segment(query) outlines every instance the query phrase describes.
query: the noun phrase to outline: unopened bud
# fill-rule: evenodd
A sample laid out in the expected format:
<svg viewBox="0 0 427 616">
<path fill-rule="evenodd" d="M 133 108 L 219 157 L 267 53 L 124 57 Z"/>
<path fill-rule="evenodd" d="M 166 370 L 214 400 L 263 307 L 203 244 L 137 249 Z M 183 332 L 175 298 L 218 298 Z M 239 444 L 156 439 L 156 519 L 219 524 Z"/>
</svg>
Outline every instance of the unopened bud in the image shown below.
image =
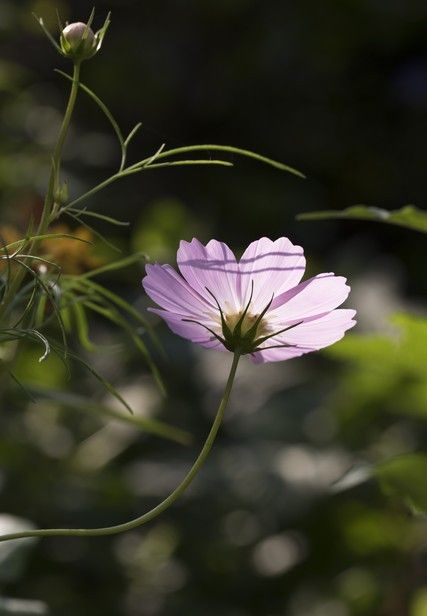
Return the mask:
<svg viewBox="0 0 427 616">
<path fill-rule="evenodd" d="M 60 39 L 61 47 L 62 51 L 66 56 L 71 58 L 76 61 L 80 61 L 91 58 L 97 51 L 99 47 L 97 38 L 92 30 L 87 24 L 80 22 L 76 22 L 66 26 L 62 31 Z"/>
<path fill-rule="evenodd" d="M 65 204 L 68 200 L 69 195 L 68 186 L 67 182 L 63 182 L 58 188 L 55 195 L 55 202 L 61 205 Z"/>
</svg>

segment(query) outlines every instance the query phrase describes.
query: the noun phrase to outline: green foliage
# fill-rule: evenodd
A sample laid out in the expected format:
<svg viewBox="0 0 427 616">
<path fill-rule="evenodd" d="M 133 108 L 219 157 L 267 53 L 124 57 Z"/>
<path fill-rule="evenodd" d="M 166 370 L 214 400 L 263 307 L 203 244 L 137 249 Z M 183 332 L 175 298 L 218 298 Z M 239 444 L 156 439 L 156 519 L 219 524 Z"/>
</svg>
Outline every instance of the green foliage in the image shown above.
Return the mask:
<svg viewBox="0 0 427 616">
<path fill-rule="evenodd" d="M 194 145 L 165 150 L 164 144 L 151 155 L 131 165 L 127 165 L 128 147 L 141 126 L 138 122 L 125 138 L 116 120 L 104 102 L 89 88 L 80 81 L 81 57 L 75 57 L 72 77 L 61 71 L 56 71 L 71 82 L 69 99 L 51 160 L 51 170 L 40 221 L 35 229 L 31 218 L 23 238 L 2 245 L 1 258 L 6 268 L 1 278 L 0 328 L 0 342 L 35 340 L 42 343 L 44 350 L 38 361 L 43 362 L 52 351 L 63 356 L 65 362 L 69 357 L 83 366 L 130 411 L 132 410 L 113 385 L 76 352 L 69 351 L 69 339 L 74 331 L 82 349 L 90 353 L 96 349 L 90 335 L 89 311 L 96 313 L 125 332 L 144 359 L 163 394 L 165 390 L 159 371 L 143 338 L 147 331 L 155 345 L 160 346 L 150 324 L 134 307 L 112 291 L 92 281 L 94 276 L 119 270 L 141 260 L 141 253 L 137 253 L 67 277 L 62 274 L 61 264 L 47 258 L 40 249 L 44 242 L 62 239 L 92 243 L 80 234 L 49 232 L 52 225 L 66 215 L 84 228 L 89 235 L 97 238 L 112 250 L 120 251 L 110 240 L 87 222 L 87 218 L 117 226 L 127 226 L 126 222 L 104 214 L 90 211 L 78 205 L 119 179 L 145 170 L 176 166 L 203 165 L 233 166 L 229 161 L 210 158 L 166 160 L 181 155 L 194 152 L 221 152 L 248 157 L 301 177 L 301 173 L 288 166 L 248 150 L 226 145 Z M 78 93 L 80 88 L 92 99 L 108 120 L 118 140 L 121 154 L 118 171 L 77 198 L 69 200 L 67 183 L 61 180 L 62 149 L 65 143 Z M 73 32 L 80 37 L 75 50 L 61 32 L 61 48 L 48 31 L 42 18 L 35 18 L 48 38 L 60 54 L 71 55 L 84 51 L 82 46 L 91 38 L 94 42 L 93 52 L 98 50 L 110 22 L 108 14 L 103 27 L 94 36 L 90 28 L 94 15 L 93 11 L 82 34 L 82 25 L 75 24 Z M 50 336 L 53 324 L 60 331 L 61 343 Z M 7 373 L 18 383 L 18 378 L 3 361 Z M 33 284 L 26 283 L 29 276 Z"/>
<path fill-rule="evenodd" d="M 153 261 L 166 262 L 175 258 L 177 245 L 181 239 L 190 239 L 194 236 L 199 237 L 204 235 L 203 223 L 196 220 L 189 209 L 180 201 L 175 199 L 156 200 L 148 205 L 141 214 L 137 223 L 132 230 L 132 245 L 135 250 L 145 250 Z"/>
<path fill-rule="evenodd" d="M 362 205 L 355 205 L 341 211 L 329 210 L 328 211 L 304 213 L 297 216 L 297 220 L 315 220 L 338 219 L 361 220 L 380 222 L 403 227 L 425 233 L 427 233 L 427 212 L 412 205 L 407 205 L 398 210 L 394 210 L 390 211 L 375 207 L 370 207 Z"/>
<path fill-rule="evenodd" d="M 382 488 L 387 495 L 401 499 L 414 511 L 427 513 L 427 455 L 419 453 L 399 456 L 381 463 L 375 468 L 375 474 L 379 481 Z"/>
<path fill-rule="evenodd" d="M 67 370 L 59 356 L 51 352 L 42 364 L 39 360 L 40 356 L 40 348 L 29 344 L 21 349 L 19 357 L 13 370 L 16 377 L 26 387 L 40 383 L 44 383 L 45 387 L 59 388 L 65 386 L 67 382 Z"/>
<path fill-rule="evenodd" d="M 107 63 L 92 66 L 98 91 L 108 92 L 114 114 L 131 128 L 144 108 L 144 131 L 132 135 L 129 154 L 137 151 L 136 137 L 151 140 L 149 149 L 137 156 L 154 171 L 165 165 L 209 164 L 216 147 L 210 145 L 196 161 L 162 158 L 166 148 L 151 145 L 167 138 L 172 146 L 187 133 L 196 144 L 207 135 L 231 135 L 243 142 L 310 162 L 310 174 L 322 182 L 295 183 L 255 166 L 226 172 L 191 174 L 190 182 L 170 182 L 162 173 L 138 178 L 143 166 L 127 169 L 136 178 L 120 185 L 120 192 L 105 189 L 128 175 L 118 175 L 122 150 L 110 156 L 103 149 L 106 137 L 91 108 L 94 101 L 124 143 L 126 135 L 99 96 L 80 83 L 79 91 L 92 99 L 75 123 L 72 146 L 61 174 L 69 176 L 70 198 L 57 189 L 58 207 L 51 214 L 70 218 L 72 227 L 90 223 L 96 253 L 104 263 L 76 274 L 60 274 L 54 260 L 42 262 L 38 245 L 32 252 L 33 264 L 48 267 L 42 278 L 27 256 L 31 244 L 19 238 L 17 258 L 3 261 L 0 284 L 2 298 L 18 266 L 26 277 L 10 302 L 0 349 L 0 430 L 1 494 L 4 511 L 21 511 L 38 523 L 90 525 L 124 519 L 152 503 L 184 473 L 194 450 L 148 438 L 152 425 L 145 424 L 145 397 L 140 404 L 127 392 L 133 387 L 147 393 L 146 365 L 136 344 L 156 348 L 156 334 L 145 321 L 139 283 L 145 255 L 117 266 L 132 248 L 154 259 L 170 259 L 180 237 L 215 235 L 239 246 L 262 234 L 274 236 L 279 228 L 320 255 L 318 266 L 335 264 L 350 280 L 393 256 L 405 280 L 394 301 L 422 304 L 426 288 L 423 236 L 396 232 L 391 247 L 375 225 L 359 225 L 343 239 L 339 224 L 323 234 L 321 225 L 297 225 L 291 220 L 297 211 L 333 209 L 334 214 L 357 193 L 388 204 L 404 193 L 420 204 L 424 193 L 424 143 L 419 128 L 422 94 L 413 84 L 420 64 L 414 49 L 423 47 L 423 9 L 408 2 L 392 8 L 371 3 L 309 4 L 309 11 L 278 2 L 256 6 L 225 2 L 170 5 L 168 12 L 154 2 L 148 13 L 142 2 L 117 16 Z M 47 613 L 48 608 L 30 601 L 9 601 L 6 596 L 40 597 L 60 616 L 150 613 L 259 616 L 267 614 L 371 616 L 375 614 L 425 616 L 427 601 L 423 577 L 425 521 L 408 513 L 421 509 L 425 471 L 422 451 L 426 443 L 426 387 L 423 319 L 406 316 L 394 323 L 391 334 L 355 335 L 319 356 L 265 368 L 255 376 L 248 364 L 241 373 L 232 410 L 202 484 L 168 515 L 166 522 L 111 541 L 49 541 L 35 547 L 26 572 L 1 590 L 0 613 Z M 1 16 L 7 56 L 25 62 L 31 48 L 30 69 L 4 59 L 0 65 L 1 110 L 5 128 L 0 150 L 0 176 L 5 220 L 16 225 L 24 238 L 31 215 L 37 221 L 57 115 L 58 77 L 48 81 L 48 68 L 54 60 L 52 50 L 36 44 L 22 5 L 8 1 Z M 172 397 L 158 404 L 159 417 L 200 435 L 206 431 L 211 404 L 222 375 L 222 359 L 208 353 L 195 356 L 174 336 L 163 340 L 174 361 L 163 368 Z M 105 389 L 72 355 L 64 366 L 60 322 L 53 306 L 58 307 L 69 349 L 114 382 L 136 414 L 104 401 Z M 378 484 L 368 478 L 331 495 L 322 471 L 357 467 L 359 462 L 379 477 Z M 56 4 L 64 16 L 75 18 L 77 7 L 67 0 L 42 0 L 34 8 L 54 17 Z M 92 163 L 82 172 L 78 162 L 80 136 L 89 146 L 92 132 L 105 140 L 92 149 Z M 106 459 L 90 472 L 72 461 L 90 458 L 93 451 L 102 451 Z M 415 209 L 406 211 L 405 224 L 425 226 L 425 213 Z M 397 213 L 369 208 L 369 219 L 391 219 Z M 33 71 L 35 64 L 45 67 L 42 92 Z M 277 460 L 286 457 L 286 480 L 277 475 Z M 137 344 L 116 319 L 124 319 L 141 341 Z M 230 149 L 217 164 L 236 162 L 238 155 Z M 51 351 L 41 364 L 45 344 L 31 329 L 46 337 Z M 27 392 L 20 392 L 7 373 L 21 380 Z M 190 42 L 183 46 L 182 34 L 191 24 Z M 100 171 L 116 173 L 98 185 Z M 375 39 L 376 62 L 366 51 Z M 209 44 L 220 32 L 225 45 Z M 12 326 L 21 332 L 6 343 Z M 156 22 L 167 36 L 154 34 Z M 168 199 L 179 206 L 162 208 Z"/>
<path fill-rule="evenodd" d="M 394 335 L 366 335 L 354 334 L 346 336 L 338 345 L 329 348 L 326 352 L 329 356 L 351 363 L 352 367 L 347 376 L 343 386 L 349 394 L 344 413 L 356 416 L 363 408 L 380 409 L 385 406 L 387 412 L 403 416 L 407 415 L 427 419 L 427 319 L 409 314 L 399 314 L 390 319 L 395 329 Z"/>
<path fill-rule="evenodd" d="M 339 344 L 327 350 L 329 356 L 351 364 L 342 381 L 333 396 L 333 405 L 337 416 L 348 432 L 348 439 L 359 441 L 363 432 L 370 433 L 375 439 L 377 425 L 386 414 L 392 419 L 411 420 L 426 422 L 427 416 L 427 319 L 409 314 L 397 314 L 391 320 L 395 330 L 393 335 L 349 335 Z M 372 471 L 386 495 L 396 497 L 415 511 L 427 511 L 427 455 L 416 453 L 390 457 L 380 451 Z"/>
<path fill-rule="evenodd" d="M 379 509 L 351 502 L 341 512 L 341 528 L 344 540 L 352 551 L 362 556 L 394 552 L 405 552 L 411 547 L 414 537 L 411 532 L 411 522 L 399 513 L 390 512 L 385 509 Z"/>
</svg>

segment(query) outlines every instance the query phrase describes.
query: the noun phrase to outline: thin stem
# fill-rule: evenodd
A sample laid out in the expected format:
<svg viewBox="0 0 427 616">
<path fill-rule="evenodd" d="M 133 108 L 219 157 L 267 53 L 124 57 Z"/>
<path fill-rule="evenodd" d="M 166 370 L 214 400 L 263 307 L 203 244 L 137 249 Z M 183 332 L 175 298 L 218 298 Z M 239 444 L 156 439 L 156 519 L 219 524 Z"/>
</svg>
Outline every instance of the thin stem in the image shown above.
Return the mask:
<svg viewBox="0 0 427 616">
<path fill-rule="evenodd" d="M 203 151 L 213 152 L 218 151 L 226 152 L 252 158 L 259 161 L 302 178 L 305 178 L 304 174 L 293 168 L 280 162 L 274 160 L 258 154 L 249 150 L 238 148 L 233 146 L 217 144 L 199 144 L 197 145 L 185 146 L 163 151 L 157 158 L 158 159 L 190 152 Z M 133 169 L 135 167 L 144 164 L 149 159 L 145 159 L 132 165 L 129 169 Z"/>
<path fill-rule="evenodd" d="M 165 167 L 182 166 L 192 166 L 196 165 L 201 166 L 205 165 L 210 166 L 222 166 L 229 167 L 233 164 L 226 161 L 218 160 L 180 160 L 171 162 L 147 164 L 139 166 L 134 165 L 120 170 L 108 178 L 87 191 L 64 206 L 59 212 L 59 214 L 66 212 L 73 208 L 79 203 L 87 199 L 116 181 L 131 175 L 147 170 L 156 169 Z M 146 159 L 146 162 L 151 159 Z"/>
<path fill-rule="evenodd" d="M 39 232 L 44 233 L 51 221 L 51 216 L 55 203 L 55 196 L 59 186 L 61 161 L 62 151 L 68 132 L 79 88 L 80 68 L 80 62 L 75 62 L 73 70 L 72 85 L 66 109 L 55 148 L 53 153 L 52 160 L 51 174 L 49 182 L 49 187 L 44 206 L 42 217 L 40 224 Z"/>
<path fill-rule="evenodd" d="M 79 88 L 80 62 L 74 65 L 72 85 L 66 109 L 54 151 L 52 157 L 51 171 L 41 219 L 38 228 L 37 235 L 41 235 L 45 234 L 51 221 L 52 216 L 55 206 L 55 197 L 58 190 L 62 151 L 69 127 Z M 4 297 L 0 305 L 0 324 L 9 305 L 18 291 L 23 281 L 25 275 L 24 271 L 16 272 Z M 28 252 L 32 253 L 39 240 L 33 238 L 28 240 Z M 27 248 L 26 240 L 21 248 Z"/>
<path fill-rule="evenodd" d="M 85 193 L 76 198 L 70 202 L 61 209 L 59 213 L 62 213 L 72 208 L 83 200 L 87 199 L 101 190 L 105 188 L 117 180 L 125 176 L 124 172 L 118 172 L 108 178 L 92 188 Z M 133 173 L 140 172 L 139 168 L 137 171 L 133 171 Z"/>
<path fill-rule="evenodd" d="M 122 161 L 118 172 L 69 203 L 62 208 L 61 212 L 63 212 L 105 188 L 117 180 L 132 174 L 140 172 L 144 170 L 168 166 L 203 164 L 212 164 L 229 166 L 233 164 L 226 161 L 205 159 L 207 160 L 181 160 L 164 163 L 159 163 L 151 164 L 156 160 L 191 152 L 202 151 L 214 152 L 215 151 L 226 152 L 252 158 L 281 170 L 286 171 L 303 178 L 305 177 L 302 173 L 287 165 L 263 156 L 251 151 L 238 148 L 231 146 L 216 144 L 195 145 L 176 148 L 169 150 L 163 150 L 163 147 L 154 155 L 141 160 L 125 168 Z M 127 145 L 129 136 L 124 144 Z M 133 130 L 130 136 L 134 134 Z"/>
<path fill-rule="evenodd" d="M 205 462 L 213 445 L 222 421 L 232 388 L 234 381 L 240 356 L 239 352 L 235 352 L 227 383 L 212 426 L 205 442 L 196 460 L 188 473 L 182 481 L 173 492 L 154 508 L 142 515 L 125 523 L 113 526 L 107 527 L 88 529 L 43 529 L 26 531 L 8 534 L 4 535 L 0 535 L 0 542 L 31 537 L 64 536 L 98 536 L 113 535 L 125 532 L 136 528 L 150 521 L 155 518 L 168 508 L 182 495 L 198 473 Z"/>
</svg>

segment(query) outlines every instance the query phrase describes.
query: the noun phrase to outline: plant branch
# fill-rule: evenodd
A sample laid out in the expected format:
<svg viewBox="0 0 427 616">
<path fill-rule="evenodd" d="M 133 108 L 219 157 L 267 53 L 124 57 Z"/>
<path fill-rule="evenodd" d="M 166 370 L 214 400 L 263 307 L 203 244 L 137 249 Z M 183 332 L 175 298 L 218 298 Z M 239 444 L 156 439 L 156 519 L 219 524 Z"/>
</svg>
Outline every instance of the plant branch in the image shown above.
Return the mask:
<svg viewBox="0 0 427 616">
<path fill-rule="evenodd" d="M 32 530 L 0 535 L 0 542 L 31 537 L 66 536 L 72 537 L 77 536 L 81 537 L 114 535 L 134 529 L 154 519 L 171 506 L 186 490 L 201 469 L 207 458 L 212 447 L 220 427 L 233 385 L 240 356 L 238 353 L 235 353 L 226 386 L 213 423 L 206 440 L 196 460 L 188 473 L 178 486 L 160 503 L 155 507 L 144 514 L 127 522 L 113 526 L 88 529 L 44 529 Z"/>
</svg>

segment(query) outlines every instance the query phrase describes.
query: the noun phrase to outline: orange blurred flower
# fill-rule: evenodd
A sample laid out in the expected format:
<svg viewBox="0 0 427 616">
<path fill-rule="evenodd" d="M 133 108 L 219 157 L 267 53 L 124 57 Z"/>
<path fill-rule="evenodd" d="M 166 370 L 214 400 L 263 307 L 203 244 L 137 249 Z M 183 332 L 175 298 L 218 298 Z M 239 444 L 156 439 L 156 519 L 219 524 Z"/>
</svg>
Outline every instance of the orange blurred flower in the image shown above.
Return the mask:
<svg viewBox="0 0 427 616">
<path fill-rule="evenodd" d="M 4 249 L 5 246 L 21 239 L 21 235 L 15 227 L 11 225 L 0 225 L 0 250 Z"/>
<path fill-rule="evenodd" d="M 48 259 L 60 266 L 65 274 L 78 274 L 93 269 L 102 265 L 103 261 L 93 254 L 93 245 L 89 242 L 93 241 L 94 237 L 90 230 L 82 226 L 72 230 L 66 224 L 59 224 L 50 228 L 49 232 L 53 234 L 65 234 L 72 235 L 73 238 L 64 237 L 60 238 L 46 239 L 41 242 L 41 254 Z"/>
<path fill-rule="evenodd" d="M 22 239 L 22 237 L 18 230 L 14 226 L 10 225 L 0 225 L 0 257 L 10 256 L 11 253 L 13 253 L 14 247 L 6 251 L 5 248 L 6 246 Z M 0 272 L 5 271 L 6 267 L 6 260 L 3 257 L 0 262 Z M 11 267 L 14 263 L 9 262 Z"/>
</svg>

